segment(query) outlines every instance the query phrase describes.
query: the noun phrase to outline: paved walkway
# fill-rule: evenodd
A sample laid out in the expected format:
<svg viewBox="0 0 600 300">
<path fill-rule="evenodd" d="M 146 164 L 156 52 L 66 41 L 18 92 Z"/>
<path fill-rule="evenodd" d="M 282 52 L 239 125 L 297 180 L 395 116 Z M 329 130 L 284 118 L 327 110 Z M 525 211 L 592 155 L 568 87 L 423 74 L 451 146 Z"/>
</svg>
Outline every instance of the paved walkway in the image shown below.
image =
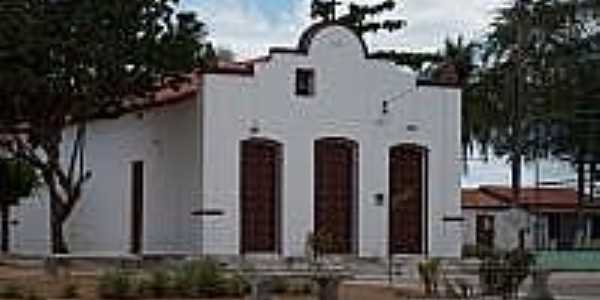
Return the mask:
<svg viewBox="0 0 600 300">
<path fill-rule="evenodd" d="M 556 300 L 600 300 L 600 272 L 568 272 L 559 272 L 551 274 L 549 281 L 549 286 Z M 390 286 L 385 279 L 381 278 L 377 280 L 364 280 L 360 281 L 356 280 L 348 283 L 354 285 L 373 285 Z M 419 281 L 414 282 L 394 282 L 393 286 L 400 288 L 419 288 Z M 523 296 L 529 289 L 529 280 L 526 281 L 521 289 Z M 491 296 L 472 298 L 472 299 L 491 300 L 501 299 L 498 297 Z"/>
</svg>

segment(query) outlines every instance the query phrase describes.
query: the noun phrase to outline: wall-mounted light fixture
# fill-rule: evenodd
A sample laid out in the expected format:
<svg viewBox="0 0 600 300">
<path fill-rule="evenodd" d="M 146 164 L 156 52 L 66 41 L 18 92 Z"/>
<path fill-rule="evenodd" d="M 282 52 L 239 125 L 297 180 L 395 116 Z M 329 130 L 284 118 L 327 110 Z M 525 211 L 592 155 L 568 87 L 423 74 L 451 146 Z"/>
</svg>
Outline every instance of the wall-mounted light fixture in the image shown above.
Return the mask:
<svg viewBox="0 0 600 300">
<path fill-rule="evenodd" d="M 384 194 L 382 193 L 376 193 L 374 196 L 374 204 L 377 206 L 383 206 L 384 202 Z"/>
<path fill-rule="evenodd" d="M 382 101 L 382 108 L 381 112 L 383 116 L 389 114 L 390 110 L 390 105 L 391 103 L 396 101 L 402 99 L 408 95 L 416 91 L 417 90 L 415 87 L 411 87 L 407 89 L 396 95 L 391 96 Z"/>
<path fill-rule="evenodd" d="M 250 132 L 250 134 L 255 135 L 260 133 L 260 129 L 258 120 L 254 119 L 253 121 L 252 119 L 252 123 L 249 130 Z"/>
<path fill-rule="evenodd" d="M 406 126 L 406 130 L 410 132 L 414 132 L 418 131 L 419 128 L 418 125 L 414 124 L 410 124 Z"/>
</svg>

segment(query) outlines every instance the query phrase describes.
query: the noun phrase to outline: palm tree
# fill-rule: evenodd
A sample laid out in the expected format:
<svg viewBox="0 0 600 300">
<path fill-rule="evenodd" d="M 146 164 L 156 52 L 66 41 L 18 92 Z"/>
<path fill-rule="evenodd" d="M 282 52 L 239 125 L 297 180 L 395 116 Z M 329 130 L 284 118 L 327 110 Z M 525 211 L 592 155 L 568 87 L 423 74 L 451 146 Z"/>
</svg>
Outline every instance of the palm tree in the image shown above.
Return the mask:
<svg viewBox="0 0 600 300">
<path fill-rule="evenodd" d="M 458 36 L 455 42 L 449 38 L 446 39 L 443 52 L 441 56 L 444 62 L 451 64 L 455 67 L 459 82 L 460 87 L 466 87 L 470 78 L 471 79 L 476 68 L 475 58 L 476 56 L 476 52 L 479 46 L 473 42 L 465 43 L 463 36 Z"/>
<path fill-rule="evenodd" d="M 474 71 L 465 88 L 463 114 L 463 149 L 471 149 L 475 143 L 482 146 L 482 154 L 486 155 L 491 147 L 498 156 L 509 155 L 512 164 L 513 186 L 517 196 L 520 185 L 521 160 L 544 156 L 560 154 L 576 155 L 578 145 L 572 146 L 573 136 L 573 122 L 577 100 L 585 96 L 592 78 L 597 78 L 599 66 L 581 58 L 598 51 L 592 47 L 600 38 L 592 30 L 597 14 L 582 14 L 583 10 L 598 12 L 600 5 L 591 0 L 562 2 L 549 0 L 516 0 L 512 5 L 499 9 L 490 33 L 481 44 L 480 67 Z M 583 70 L 593 70 L 591 73 Z"/>
<path fill-rule="evenodd" d="M 18 204 L 20 199 L 31 196 L 38 185 L 38 178 L 34 170 L 27 164 L 19 160 L 8 158 L 0 158 L 0 211 L 1 223 L 0 227 L 1 235 L 1 249 L 2 253 L 8 253 L 10 248 L 9 246 L 10 236 L 9 226 L 10 212 L 10 207 Z"/>
</svg>

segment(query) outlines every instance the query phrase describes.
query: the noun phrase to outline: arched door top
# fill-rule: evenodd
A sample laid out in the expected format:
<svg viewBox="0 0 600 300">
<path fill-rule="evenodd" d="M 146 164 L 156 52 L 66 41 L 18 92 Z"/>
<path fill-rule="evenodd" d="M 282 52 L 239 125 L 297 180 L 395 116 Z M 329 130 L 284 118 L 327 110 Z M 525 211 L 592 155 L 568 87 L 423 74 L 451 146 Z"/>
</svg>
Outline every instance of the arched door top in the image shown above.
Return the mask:
<svg viewBox="0 0 600 300">
<path fill-rule="evenodd" d="M 266 137 L 251 137 L 241 141 L 243 142 L 241 143 L 261 144 L 268 146 L 282 146 L 283 144 L 277 140 L 272 138 Z"/>
<path fill-rule="evenodd" d="M 325 136 L 327 137 L 322 137 L 315 140 L 315 144 L 320 142 L 325 143 L 338 144 L 347 145 L 353 147 L 358 147 L 358 142 L 352 138 L 340 136 Z"/>
<path fill-rule="evenodd" d="M 410 143 L 400 143 L 396 144 L 391 147 L 393 149 L 401 149 L 405 150 L 410 151 L 410 150 L 415 151 L 429 152 L 429 148 L 427 146 L 416 143 L 412 143 L 408 142 Z"/>
</svg>

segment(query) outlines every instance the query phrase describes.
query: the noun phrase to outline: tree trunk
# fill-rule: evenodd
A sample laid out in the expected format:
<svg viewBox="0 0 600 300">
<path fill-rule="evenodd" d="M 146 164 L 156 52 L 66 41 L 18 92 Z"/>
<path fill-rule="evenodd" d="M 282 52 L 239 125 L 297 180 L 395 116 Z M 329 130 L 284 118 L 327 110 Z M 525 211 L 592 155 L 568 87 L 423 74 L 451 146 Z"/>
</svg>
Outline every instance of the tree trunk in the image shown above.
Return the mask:
<svg viewBox="0 0 600 300">
<path fill-rule="evenodd" d="M 52 254 L 64 254 L 69 252 L 68 246 L 64 237 L 63 227 L 65 219 L 67 219 L 62 216 L 60 204 L 61 199 L 55 195 L 50 198 L 51 205 L 50 214 L 50 226 L 51 244 Z"/>
<path fill-rule="evenodd" d="M 49 189 L 50 211 L 50 227 L 51 249 L 53 254 L 61 254 L 68 253 L 68 249 L 66 241 L 64 237 L 63 228 L 64 222 L 66 219 L 66 201 L 58 190 L 67 190 L 71 187 L 62 186 L 55 172 L 59 172 L 60 168 L 60 134 L 55 139 L 44 148 L 48 158 L 48 164 L 52 168 L 44 176 L 45 183 Z"/>
<path fill-rule="evenodd" d="M 10 206 L 7 204 L 3 205 L 2 204 L 0 208 L 1 220 L 1 250 L 2 254 L 8 254 L 8 253 L 10 249 L 9 245 L 10 237 L 9 219 L 10 213 Z"/>
<path fill-rule="evenodd" d="M 515 203 L 519 203 L 518 199 L 520 198 L 521 182 L 521 174 L 522 168 L 521 162 L 522 156 L 517 152 L 521 151 L 518 147 L 515 151 L 516 152 L 513 156 L 511 163 L 511 176 L 512 180 L 511 185 L 513 193 L 513 198 L 515 199 Z"/>
</svg>

